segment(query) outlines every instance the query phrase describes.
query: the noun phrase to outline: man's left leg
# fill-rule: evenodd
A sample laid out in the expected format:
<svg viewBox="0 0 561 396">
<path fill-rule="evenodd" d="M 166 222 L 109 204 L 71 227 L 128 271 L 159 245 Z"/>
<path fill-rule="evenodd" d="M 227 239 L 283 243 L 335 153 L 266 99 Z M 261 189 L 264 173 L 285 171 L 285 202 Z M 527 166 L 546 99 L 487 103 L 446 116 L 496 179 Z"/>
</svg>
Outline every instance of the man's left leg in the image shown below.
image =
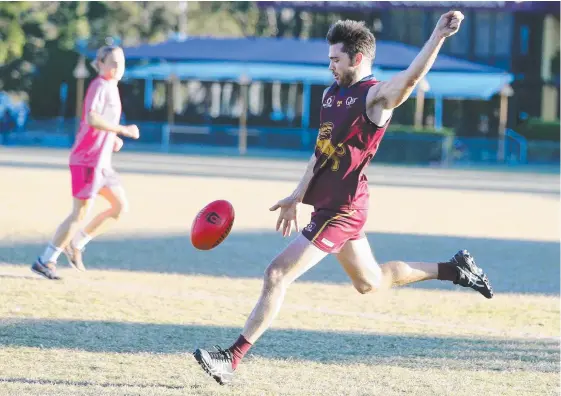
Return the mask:
<svg viewBox="0 0 561 396">
<path fill-rule="evenodd" d="M 451 281 L 455 284 L 474 289 L 490 300 L 493 296 L 493 291 L 489 281 L 483 270 L 476 265 L 474 259 L 467 250 L 461 250 L 452 257 L 449 261 L 437 263 L 392 261 L 379 266 L 374 258 L 370 245 L 365 236 L 359 239 L 348 241 L 337 255 L 339 261 L 351 279 L 357 291 L 363 294 L 396 286 L 401 286 L 425 280 L 438 279 L 444 281 Z"/>
<path fill-rule="evenodd" d="M 251 347 L 270 326 L 280 310 L 288 287 L 299 277 L 322 260 L 328 254 L 315 246 L 305 237 L 300 234 L 279 254 L 272 260 L 265 272 L 261 294 L 253 310 L 247 319 L 243 330 L 238 338 L 231 347 L 225 350 L 218 347 L 216 352 L 200 348 L 196 349 L 194 356 L 197 361 L 206 372 L 222 385 L 230 382 L 237 367 L 241 360 Z"/>
</svg>

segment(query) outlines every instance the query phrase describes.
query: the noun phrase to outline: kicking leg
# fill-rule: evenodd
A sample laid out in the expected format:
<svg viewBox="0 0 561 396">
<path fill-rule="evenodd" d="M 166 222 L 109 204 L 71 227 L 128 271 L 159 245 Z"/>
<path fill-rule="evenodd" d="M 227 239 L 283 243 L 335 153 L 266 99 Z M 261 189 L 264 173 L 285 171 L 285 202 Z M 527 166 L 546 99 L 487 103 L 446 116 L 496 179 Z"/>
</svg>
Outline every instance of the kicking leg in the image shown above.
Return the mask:
<svg viewBox="0 0 561 396">
<path fill-rule="evenodd" d="M 247 320 L 243 330 L 237 341 L 227 350 L 218 349 L 218 352 L 209 352 L 203 349 L 197 349 L 193 355 L 206 372 L 222 385 L 229 382 L 238 364 L 249 349 L 269 327 L 280 310 L 287 288 L 291 283 L 324 258 L 327 254 L 312 244 L 307 238 L 300 234 L 276 257 L 272 261 L 266 270 L 260 297 L 256 305 Z"/>
<path fill-rule="evenodd" d="M 60 279 L 56 273 L 56 264 L 59 256 L 69 243 L 71 238 L 79 224 L 86 216 L 91 205 L 92 199 L 83 199 L 74 198 L 72 211 L 66 219 L 59 225 L 51 242 L 46 248 L 42 255 L 37 258 L 31 268 L 35 272 L 49 279 Z"/>
<path fill-rule="evenodd" d="M 107 227 L 111 222 L 118 221 L 122 215 L 128 211 L 128 204 L 123 187 L 119 185 L 109 186 L 104 187 L 99 191 L 99 195 L 105 198 L 111 204 L 110 208 L 100 213 L 95 217 L 82 229 L 78 231 L 71 242 L 69 243 L 64 251 L 69 261 L 73 267 L 84 272 L 85 268 L 82 259 L 82 253 L 87 243 L 94 237 L 102 233 L 103 228 Z"/>
<path fill-rule="evenodd" d="M 378 266 L 374 257 L 368 241 L 365 237 L 357 240 L 348 241 L 337 256 L 339 261 L 351 279 L 356 289 L 363 294 L 370 292 L 389 288 L 393 286 L 401 286 L 421 281 L 435 279 L 450 281 L 465 287 L 469 287 L 479 292 L 487 298 L 492 298 L 493 292 L 487 277 L 481 269 L 477 267 L 469 252 L 463 250 L 459 252 L 448 262 L 436 263 L 393 261 Z"/>
<path fill-rule="evenodd" d="M 424 280 L 436 279 L 438 275 L 438 264 L 434 263 L 392 261 L 379 266 L 374 257 L 369 242 L 365 237 L 360 239 L 348 241 L 337 255 L 337 258 L 345 271 L 349 276 L 354 286 L 362 295 L 370 292 L 411 283 Z"/>
</svg>

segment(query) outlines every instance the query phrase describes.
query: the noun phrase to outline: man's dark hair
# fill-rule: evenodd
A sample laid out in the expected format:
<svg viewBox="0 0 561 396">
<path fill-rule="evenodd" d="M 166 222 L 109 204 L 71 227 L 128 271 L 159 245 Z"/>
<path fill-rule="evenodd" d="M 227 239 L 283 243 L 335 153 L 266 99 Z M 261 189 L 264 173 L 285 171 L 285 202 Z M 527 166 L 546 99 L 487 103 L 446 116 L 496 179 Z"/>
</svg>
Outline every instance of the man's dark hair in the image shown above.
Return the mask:
<svg viewBox="0 0 561 396">
<path fill-rule="evenodd" d="M 352 61 L 359 52 L 373 61 L 375 56 L 375 38 L 369 29 L 365 26 L 364 22 L 360 22 L 351 20 L 339 20 L 329 28 L 326 38 L 330 45 L 341 43 L 343 44 L 343 52 L 347 53 Z"/>
</svg>

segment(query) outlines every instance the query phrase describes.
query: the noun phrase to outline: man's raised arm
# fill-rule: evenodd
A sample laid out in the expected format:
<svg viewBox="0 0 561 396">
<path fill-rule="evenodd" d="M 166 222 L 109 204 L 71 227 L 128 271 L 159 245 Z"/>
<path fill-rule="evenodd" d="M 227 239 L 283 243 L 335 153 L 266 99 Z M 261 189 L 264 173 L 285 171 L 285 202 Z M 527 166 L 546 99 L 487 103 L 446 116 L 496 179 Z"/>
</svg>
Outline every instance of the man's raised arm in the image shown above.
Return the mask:
<svg viewBox="0 0 561 396">
<path fill-rule="evenodd" d="M 376 105 L 387 111 L 395 108 L 402 104 L 411 94 L 420 80 L 426 75 L 434 63 L 445 39 L 457 32 L 464 17 L 462 13 L 458 11 L 449 11 L 441 16 L 431 36 L 422 49 L 407 69 L 397 74 L 389 80 L 379 83 L 370 90 L 367 97 L 367 103 L 369 107 Z"/>
</svg>

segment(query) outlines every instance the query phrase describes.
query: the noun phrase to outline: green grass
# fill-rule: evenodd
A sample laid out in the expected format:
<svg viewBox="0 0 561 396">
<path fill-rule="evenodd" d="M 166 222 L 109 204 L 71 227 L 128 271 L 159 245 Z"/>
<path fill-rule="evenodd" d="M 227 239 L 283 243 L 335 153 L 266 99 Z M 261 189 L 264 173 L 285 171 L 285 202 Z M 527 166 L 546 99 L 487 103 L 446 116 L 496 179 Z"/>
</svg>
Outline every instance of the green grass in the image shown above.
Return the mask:
<svg viewBox="0 0 561 396">
<path fill-rule="evenodd" d="M 553 298 L 512 296 L 490 303 L 471 293 L 447 292 L 443 303 L 441 292 L 401 289 L 377 298 L 355 295 L 345 286 L 300 282 L 292 288 L 277 323 L 255 347 L 240 369 L 232 387 L 222 388 L 205 376 L 189 354 L 198 346 L 228 343 L 235 338 L 259 290 L 259 281 L 174 275 L 134 274 L 118 271 L 94 271 L 79 277 L 66 270 L 61 272 L 68 280 L 58 283 L 31 279 L 25 268 L 5 266 L 4 271 L 13 275 L 2 279 L 0 342 L 1 382 L 0 394 L 139 394 L 246 394 L 371 394 L 380 391 L 390 394 L 468 394 L 475 391 L 485 394 L 501 389 L 503 395 L 553 394 L 558 378 L 558 307 Z M 533 306 L 532 315 L 516 314 Z M 462 389 L 455 389 L 458 378 L 462 379 Z"/>
<path fill-rule="evenodd" d="M 0 161 L 0 179 L 7 188 L 0 191 L 0 381 L 0 395 L 405 395 L 559 395 L 559 290 L 555 245 L 559 228 L 547 222 L 558 207 L 558 196 L 397 186 L 373 189 L 373 210 L 366 230 L 380 255 L 385 256 L 384 245 L 394 246 L 389 254 L 423 259 L 448 255 L 452 245 L 475 246 L 491 274 L 497 290 L 497 297 L 490 301 L 471 291 L 457 288 L 401 288 L 374 295 L 358 295 L 334 261 L 324 262 L 307 277 L 296 282 L 289 290 L 279 317 L 242 363 L 231 386 L 221 387 L 203 373 L 190 354 L 196 347 L 228 346 L 237 336 L 261 289 L 260 277 L 268 261 L 287 242 L 269 232 L 275 216 L 267 211 L 270 201 L 289 192 L 293 182 L 210 178 L 202 176 L 122 173 L 131 203 L 131 213 L 107 234 L 93 241 L 86 252 L 87 273 L 72 272 L 60 259 L 62 282 L 51 282 L 36 277 L 28 268 L 68 209 L 68 176 L 65 167 L 48 167 L 66 160 L 56 151 L 42 169 L 20 165 L 14 167 Z M 214 197 L 225 197 L 233 202 L 238 216 L 231 236 L 215 251 L 197 252 L 189 244 L 187 229 L 195 212 Z M 117 162 L 145 166 L 168 158 L 124 153 Z M 466 217 L 461 227 L 449 221 L 451 215 L 437 208 L 462 204 Z M 173 167 L 191 169 L 202 159 L 175 158 Z M 15 150 L 18 160 L 45 161 L 24 150 Z M 240 159 L 227 159 L 229 169 L 255 166 Z M 534 211 L 513 218 L 511 209 L 521 206 L 532 207 Z M 260 159 L 264 173 L 271 165 Z M 0 159 L 13 154 L 0 150 Z"/>
</svg>

